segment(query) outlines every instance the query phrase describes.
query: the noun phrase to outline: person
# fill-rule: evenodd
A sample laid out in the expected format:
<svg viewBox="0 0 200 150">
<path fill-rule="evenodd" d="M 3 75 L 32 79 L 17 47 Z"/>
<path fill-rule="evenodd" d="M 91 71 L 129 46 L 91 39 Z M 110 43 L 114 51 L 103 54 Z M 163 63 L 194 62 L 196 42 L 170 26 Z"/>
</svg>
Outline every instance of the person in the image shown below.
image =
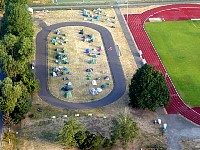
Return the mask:
<svg viewBox="0 0 200 150">
<path fill-rule="evenodd" d="M 112 47 L 109 47 L 108 51 L 111 51 L 112 49 Z"/>
</svg>

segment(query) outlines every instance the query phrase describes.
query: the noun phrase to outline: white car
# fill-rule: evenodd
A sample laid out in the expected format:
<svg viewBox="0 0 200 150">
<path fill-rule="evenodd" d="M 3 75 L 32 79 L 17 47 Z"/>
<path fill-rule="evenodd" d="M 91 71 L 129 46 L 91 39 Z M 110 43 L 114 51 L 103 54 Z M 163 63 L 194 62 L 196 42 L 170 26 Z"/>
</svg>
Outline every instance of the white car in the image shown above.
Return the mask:
<svg viewBox="0 0 200 150">
<path fill-rule="evenodd" d="M 35 63 L 32 63 L 31 65 L 31 69 L 34 70 L 35 66 Z"/>
</svg>

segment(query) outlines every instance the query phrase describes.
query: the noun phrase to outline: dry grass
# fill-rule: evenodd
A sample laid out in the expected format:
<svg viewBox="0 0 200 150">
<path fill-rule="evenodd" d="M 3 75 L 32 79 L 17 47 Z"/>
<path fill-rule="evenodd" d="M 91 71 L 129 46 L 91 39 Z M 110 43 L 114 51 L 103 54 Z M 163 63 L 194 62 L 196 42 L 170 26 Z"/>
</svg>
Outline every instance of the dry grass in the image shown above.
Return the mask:
<svg viewBox="0 0 200 150">
<path fill-rule="evenodd" d="M 199 150 L 200 148 L 200 139 L 196 139 L 192 140 L 184 140 L 180 141 L 180 142 L 182 149 L 183 150 L 190 150 L 188 149 L 193 150 Z"/>
<path fill-rule="evenodd" d="M 74 114 L 79 113 L 80 115 L 79 121 L 88 127 L 88 129 L 94 132 L 98 130 L 106 136 L 107 136 L 111 122 L 112 118 L 116 116 L 120 112 L 124 111 L 124 109 L 128 104 L 128 87 L 127 90 L 123 97 L 122 97 L 117 101 L 107 106 L 101 108 L 95 109 L 84 110 L 70 111 L 52 106 L 48 104 L 43 101 L 36 95 L 34 95 L 33 107 L 29 114 L 34 114 L 35 117 L 31 119 L 28 117 L 22 121 L 20 144 L 22 150 L 41 150 L 45 149 L 52 150 L 61 150 L 62 148 L 54 143 L 53 140 L 55 137 L 55 133 L 61 128 L 63 124 L 63 120 L 60 116 L 66 114 L 69 116 L 74 116 Z M 125 74 L 126 80 L 128 85 L 133 74 L 137 68 L 131 52 L 129 48 L 123 32 L 117 19 L 117 18 L 114 19 L 116 28 L 109 28 L 114 24 L 104 20 L 107 19 L 105 18 L 116 16 L 113 9 L 105 9 L 106 16 L 102 16 L 100 21 L 95 21 L 94 23 L 101 25 L 105 27 L 110 30 L 114 39 L 115 43 L 119 46 L 121 54 L 120 60 Z M 131 112 L 141 131 L 140 138 L 135 141 L 129 148 L 131 150 L 140 148 L 153 143 L 158 143 L 161 141 L 166 142 L 166 137 L 161 137 L 159 127 L 152 124 L 152 120 L 158 118 L 157 114 L 152 112 L 147 111 L 135 110 L 134 108 Z M 81 15 L 79 10 L 60 10 L 47 13 L 39 12 L 33 15 L 43 19 L 48 25 L 61 22 L 68 21 L 83 21 L 83 16 Z M 53 114 L 57 117 L 54 121 L 55 125 L 52 124 L 52 120 L 50 118 Z M 44 112 L 38 112 L 36 108 L 42 108 Z M 118 147 L 114 147 L 113 150 L 118 150 L 123 148 Z M 94 115 L 91 117 L 87 117 L 88 112 Z M 73 31 L 78 31 L 77 27 L 72 28 Z M 103 119 L 103 115 L 107 117 L 107 119 Z M 76 34 L 78 32 L 72 32 L 72 34 Z M 49 51 L 53 52 L 51 47 Z M 80 48 L 81 52 L 84 49 Z M 66 30 L 63 27 L 62 30 Z M 53 59 L 53 53 L 52 56 Z"/>
<path fill-rule="evenodd" d="M 121 53 L 120 62 L 121 60 L 122 67 L 124 71 L 126 79 L 128 84 L 130 83 L 130 80 L 133 74 L 137 68 L 133 57 L 127 42 L 124 36 L 124 34 L 122 30 L 118 20 L 113 9 L 105 9 L 103 14 L 100 17 L 100 21 L 94 21 L 95 24 L 98 24 L 103 26 L 110 30 L 110 32 L 111 32 L 116 45 L 118 45 Z M 79 10 L 58 10 L 56 11 L 52 11 L 48 13 L 38 12 L 34 14 L 35 17 L 39 17 L 43 19 L 47 24 L 47 25 L 51 25 L 51 24 L 63 22 L 68 21 L 84 21 L 84 17 L 81 15 L 81 11 Z M 111 21 L 115 23 L 110 23 L 112 22 L 105 20 L 109 17 Z M 116 28 L 111 28 L 112 25 L 115 25 Z M 61 15 L 59 14 L 67 14 L 65 15 L 59 16 Z M 115 19 L 110 18 L 112 17 L 115 17 Z M 62 93 L 60 96 L 57 94 L 60 97 L 62 97 Z M 89 12 L 92 13 L 92 11 Z"/>
<path fill-rule="evenodd" d="M 54 96 L 64 100 L 75 102 L 81 102 L 92 101 L 100 99 L 108 95 L 111 91 L 113 87 L 113 83 L 104 48 L 102 50 L 101 55 L 96 58 L 97 64 L 88 64 L 88 61 L 92 60 L 92 58 L 84 53 L 86 48 L 97 48 L 103 45 L 101 38 L 100 33 L 90 28 L 84 27 L 65 27 L 60 29 L 61 33 L 67 35 L 68 43 L 62 46 L 55 46 L 49 42 L 49 58 L 48 63 L 50 75 L 53 67 L 58 66 L 54 61 L 57 53 L 54 48 L 64 49 L 66 50 L 65 54 L 69 59 L 70 64 L 61 64 L 59 65 L 69 69 L 68 71 L 72 73 L 72 75 L 59 75 L 59 77 L 49 77 L 49 88 L 51 92 Z M 65 92 L 60 89 L 68 82 L 72 82 L 72 86 L 73 88 L 72 92 L 73 98 L 68 99 L 63 97 Z M 78 34 L 81 29 L 84 29 L 85 34 L 93 34 L 95 37 L 95 41 L 90 43 L 81 41 L 82 35 Z M 105 88 L 102 92 L 94 96 L 89 93 L 89 89 L 93 88 L 100 87 L 100 85 L 105 84 L 107 81 L 111 84 Z M 85 70 L 90 68 L 94 69 L 91 75 L 93 79 L 89 80 L 86 80 L 87 73 Z M 97 80 L 97 86 L 92 86 L 91 81 L 96 79 L 98 76 L 101 80 Z M 49 36 L 49 41 L 56 36 L 53 32 Z M 104 80 L 105 75 L 110 77 L 109 81 Z M 69 80 L 63 81 L 63 77 L 67 77 Z M 98 52 L 93 52 L 96 53 Z"/>
</svg>

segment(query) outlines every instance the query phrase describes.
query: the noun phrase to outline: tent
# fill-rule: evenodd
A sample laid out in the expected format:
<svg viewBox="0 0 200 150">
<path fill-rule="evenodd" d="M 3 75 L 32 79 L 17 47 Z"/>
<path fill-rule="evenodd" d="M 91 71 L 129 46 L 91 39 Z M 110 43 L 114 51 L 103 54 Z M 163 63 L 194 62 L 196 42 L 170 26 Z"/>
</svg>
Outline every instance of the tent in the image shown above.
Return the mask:
<svg viewBox="0 0 200 150">
<path fill-rule="evenodd" d="M 102 89 L 100 88 L 98 88 L 96 89 L 98 93 L 102 92 Z"/>
<path fill-rule="evenodd" d="M 104 79 L 105 80 L 109 80 L 109 76 L 105 76 Z"/>
<path fill-rule="evenodd" d="M 101 18 L 98 16 L 96 16 L 95 19 L 98 20 Z"/>
<path fill-rule="evenodd" d="M 90 92 L 92 95 L 97 95 L 99 93 L 93 88 L 92 89 L 91 87 Z"/>
<path fill-rule="evenodd" d="M 84 34 L 84 30 L 82 30 L 84 29 L 80 30 L 79 34 L 83 34 L 82 35 Z"/>
<path fill-rule="evenodd" d="M 88 47 L 85 51 L 86 54 L 89 54 L 90 53 L 90 49 Z"/>
<path fill-rule="evenodd" d="M 61 60 L 62 58 L 62 54 L 58 53 L 57 52 L 56 59 Z"/>
<path fill-rule="evenodd" d="M 89 74 L 86 75 L 86 80 L 91 80 L 91 75 Z"/>
<path fill-rule="evenodd" d="M 88 68 L 90 69 L 86 69 L 86 72 L 92 73 L 93 72 L 93 68 Z"/>
<path fill-rule="evenodd" d="M 97 83 L 96 80 L 92 80 L 92 85 L 95 85 L 96 87 Z"/>
<path fill-rule="evenodd" d="M 73 84 L 70 82 L 68 82 L 67 85 L 70 86 Z"/>
<path fill-rule="evenodd" d="M 89 64 L 96 64 L 96 59 L 91 59 L 93 60 L 89 60 L 88 63 Z"/>
<path fill-rule="evenodd" d="M 70 86 L 67 85 L 63 87 L 62 90 L 66 91 L 70 91 L 74 89 Z"/>
<path fill-rule="evenodd" d="M 52 72 L 52 76 L 55 77 L 57 76 L 56 72 Z"/>
<path fill-rule="evenodd" d="M 56 30 L 56 34 L 60 34 L 60 30 Z"/>
<path fill-rule="evenodd" d="M 51 42 L 51 43 L 55 43 L 56 41 L 56 39 L 52 39 Z"/>
<path fill-rule="evenodd" d="M 94 34 L 90 34 L 92 35 L 89 35 L 91 43 L 92 42 L 94 42 Z"/>
<path fill-rule="evenodd" d="M 106 86 L 107 85 L 103 84 L 101 86 L 102 89 L 106 88 Z"/>
<path fill-rule="evenodd" d="M 72 96 L 71 91 L 67 91 L 65 94 L 65 98 L 72 98 Z"/>
</svg>

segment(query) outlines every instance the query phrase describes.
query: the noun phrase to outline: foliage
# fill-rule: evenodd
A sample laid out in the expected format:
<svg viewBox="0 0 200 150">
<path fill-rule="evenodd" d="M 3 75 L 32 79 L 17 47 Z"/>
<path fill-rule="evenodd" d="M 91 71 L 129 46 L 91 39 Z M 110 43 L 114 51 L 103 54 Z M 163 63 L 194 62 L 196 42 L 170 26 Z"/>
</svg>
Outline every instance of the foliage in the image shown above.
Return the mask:
<svg viewBox="0 0 200 150">
<path fill-rule="evenodd" d="M 32 56 L 34 51 L 33 48 L 33 43 L 31 39 L 26 37 L 20 37 L 19 39 L 19 37 L 9 33 L 9 34 L 4 35 L 2 42 L 2 45 L 4 45 L 4 47 L 2 47 L 7 53 L 7 55 L 11 55 L 15 61 L 16 60 L 17 60 L 25 62 L 29 61 Z"/>
<path fill-rule="evenodd" d="M 166 150 L 168 149 L 160 145 L 149 145 L 145 147 L 148 149 L 153 149 L 162 150 Z"/>
<path fill-rule="evenodd" d="M 103 148 L 108 149 L 110 149 L 113 145 L 112 141 L 108 138 L 105 138 L 103 141 L 103 145 L 102 143 Z"/>
<path fill-rule="evenodd" d="M 25 85 L 24 86 L 22 82 L 20 82 L 18 83 L 22 90 L 23 91 L 21 96 L 18 98 L 17 103 L 15 107 L 13 112 L 10 114 L 13 119 L 14 122 L 17 123 L 22 119 L 24 118 L 24 114 L 25 114 L 30 110 L 31 106 L 31 103 L 32 105 L 30 98 L 29 100 L 30 95 Z"/>
<path fill-rule="evenodd" d="M 17 99 L 22 95 L 22 90 L 20 86 L 18 85 L 14 85 L 14 84 L 10 78 L 8 77 L 7 77 L 2 81 L 4 82 L 0 81 L 0 107 L 1 111 L 5 114 L 9 114 L 8 115 L 13 112 L 15 107 L 17 103 Z"/>
<path fill-rule="evenodd" d="M 3 117 L 3 122 L 4 126 L 10 128 L 13 123 L 13 121 L 11 117 L 7 114 L 4 114 Z"/>
<path fill-rule="evenodd" d="M 3 82 L 0 82 L 0 108 L 4 115 L 4 123 L 10 125 L 10 119 L 16 123 L 20 121 L 29 110 L 31 106 L 30 94 L 38 90 L 39 88 L 38 81 L 34 79 L 34 75 L 30 69 L 29 63 L 34 54 L 33 37 L 32 19 L 26 7 L 27 0 L 5 0 L 5 8 L 5 12 L 2 21 L 1 28 L 1 32 L 3 36 L 1 36 L 0 47 L 0 66 L 3 71 L 7 77 Z M 4 1 L 2 0 L 1 5 Z"/>
<path fill-rule="evenodd" d="M 15 1 L 6 0 L 6 4 L 4 16 L 2 20 L 2 25 L 1 30 L 3 35 L 10 33 L 16 36 L 23 37 L 28 37 L 32 38 L 33 37 L 33 33 L 31 17 L 26 8 L 24 2 L 21 2 L 25 0 L 13 0 Z"/>
<path fill-rule="evenodd" d="M 0 0 L 0 7 L 3 11 L 5 8 L 5 1 L 4 0 Z"/>
<path fill-rule="evenodd" d="M 129 89 L 130 105 L 133 107 L 140 108 L 144 109 L 147 108 L 153 111 L 154 111 L 160 106 L 167 105 L 169 101 L 170 96 L 169 93 L 169 89 L 164 77 L 161 72 L 158 71 L 153 67 L 149 65 L 145 64 L 145 65 L 138 69 L 136 73 L 134 74 L 132 79 L 131 80 L 131 84 L 129 85 Z"/>
<path fill-rule="evenodd" d="M 29 93 L 31 93 L 35 92 L 39 89 L 39 85 L 37 80 L 34 79 L 34 76 L 32 72 L 27 72 L 27 74 L 22 74 L 24 75 L 20 76 L 20 80 L 23 82 L 27 89 Z"/>
<path fill-rule="evenodd" d="M 79 147 L 84 143 L 84 139 L 85 140 L 87 136 L 86 137 L 86 133 L 83 129 L 83 131 L 80 131 L 75 134 L 75 139 Z"/>
<path fill-rule="evenodd" d="M 118 115 L 116 119 L 116 122 L 113 122 L 113 125 L 111 131 L 113 137 L 114 137 L 121 142 L 122 146 L 125 148 L 129 142 L 131 142 L 137 137 L 138 133 L 138 129 L 136 124 L 133 120 L 128 113 L 124 113 L 123 115 L 122 113 Z"/>
<path fill-rule="evenodd" d="M 12 132 L 8 132 L 4 134 L 4 138 L 6 142 L 9 142 L 9 140 L 14 140 L 15 138 L 15 134 Z"/>
<path fill-rule="evenodd" d="M 80 149 L 89 150 L 96 150 L 101 147 L 103 137 L 99 134 L 96 135 L 96 134 L 91 133 L 88 131 L 85 132 L 86 136 L 86 137 L 83 143 L 80 145 L 79 146 Z"/>
<path fill-rule="evenodd" d="M 2 62 L 3 66 L 2 69 L 3 71 L 6 75 L 7 76 L 11 78 L 16 77 L 17 77 L 17 75 L 22 73 L 23 72 L 24 72 L 23 62 L 19 61 L 17 61 L 14 59 L 13 58 L 11 55 L 8 55 L 7 58 L 5 58 Z"/>
<path fill-rule="evenodd" d="M 58 135 L 56 142 L 59 144 L 60 144 L 68 148 L 71 148 L 76 146 L 77 144 L 75 137 L 75 136 L 79 131 L 83 131 L 84 129 L 84 127 L 80 125 L 75 121 L 77 120 L 73 118 L 69 120 L 70 121 L 65 122 L 65 124 L 63 128 Z"/>
</svg>

